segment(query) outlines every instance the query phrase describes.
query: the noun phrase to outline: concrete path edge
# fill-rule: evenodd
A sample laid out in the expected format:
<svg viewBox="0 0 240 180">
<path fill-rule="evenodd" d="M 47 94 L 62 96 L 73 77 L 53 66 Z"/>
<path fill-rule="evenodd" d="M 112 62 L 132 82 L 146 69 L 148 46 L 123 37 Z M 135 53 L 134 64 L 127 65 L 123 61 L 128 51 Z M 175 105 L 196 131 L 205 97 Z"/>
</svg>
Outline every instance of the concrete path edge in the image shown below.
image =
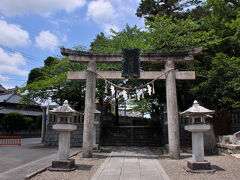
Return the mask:
<svg viewBox="0 0 240 180">
<path fill-rule="evenodd" d="M 37 175 L 38 174 L 42 173 L 43 172 L 49 168 L 50 166 L 51 168 L 51 164 L 50 164 L 46 166 L 36 171 L 35 171 L 32 173 L 25 176 L 24 180 L 28 180 Z M 79 152 L 77 152 L 71 155 L 70 157 L 71 157 L 75 156 L 81 152 L 80 150 Z"/>
</svg>

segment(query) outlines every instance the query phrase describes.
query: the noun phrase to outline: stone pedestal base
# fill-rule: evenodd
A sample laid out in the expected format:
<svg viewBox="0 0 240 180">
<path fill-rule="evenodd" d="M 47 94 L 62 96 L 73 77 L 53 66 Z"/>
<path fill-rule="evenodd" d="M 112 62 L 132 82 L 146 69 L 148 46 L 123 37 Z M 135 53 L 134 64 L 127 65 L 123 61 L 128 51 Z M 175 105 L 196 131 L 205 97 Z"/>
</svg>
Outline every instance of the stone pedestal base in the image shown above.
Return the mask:
<svg viewBox="0 0 240 180">
<path fill-rule="evenodd" d="M 93 147 L 94 150 L 99 150 L 99 145 L 98 144 L 94 144 Z"/>
<path fill-rule="evenodd" d="M 203 162 L 198 162 L 190 161 L 191 160 L 187 161 L 187 170 L 188 172 L 199 173 L 212 173 L 216 171 L 213 169 L 212 168 L 210 162 L 205 161 Z"/>
<path fill-rule="evenodd" d="M 52 161 L 52 166 L 47 170 L 54 171 L 71 171 L 75 170 L 75 159 L 69 159 L 67 160 L 58 160 Z"/>
</svg>

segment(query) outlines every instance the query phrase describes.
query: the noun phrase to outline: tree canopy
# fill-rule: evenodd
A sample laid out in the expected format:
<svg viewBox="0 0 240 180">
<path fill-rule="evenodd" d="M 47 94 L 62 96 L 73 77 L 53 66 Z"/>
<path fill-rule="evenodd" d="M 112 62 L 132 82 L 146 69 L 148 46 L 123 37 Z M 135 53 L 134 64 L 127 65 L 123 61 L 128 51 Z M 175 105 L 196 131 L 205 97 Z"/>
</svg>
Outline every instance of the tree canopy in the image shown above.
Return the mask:
<svg viewBox="0 0 240 180">
<path fill-rule="evenodd" d="M 202 16 L 206 13 L 204 9 L 201 5 L 202 1 L 198 0 L 141 0 L 141 1 L 137 10 L 136 15 L 139 17 L 144 17 L 147 21 L 152 21 L 154 16 L 158 15 L 161 16 L 173 16 L 179 18 L 185 18 L 190 15 L 193 17 Z"/>
<path fill-rule="evenodd" d="M 61 104 L 66 100 L 71 104 L 78 110 L 82 110 L 84 103 L 84 89 L 85 85 L 84 81 L 76 80 L 78 81 L 73 81 L 67 80 L 66 73 L 67 75 L 67 71 L 80 71 L 85 69 L 87 65 L 81 64 L 71 63 L 67 58 L 63 57 L 56 58 L 48 57 L 44 62 L 44 66 L 40 68 L 34 68 L 30 73 L 28 78 L 28 82 L 27 86 L 21 89 L 22 92 L 27 92 L 23 96 L 23 102 L 27 103 L 31 100 L 37 100 L 43 102 L 51 98 L 52 101 Z"/>
</svg>

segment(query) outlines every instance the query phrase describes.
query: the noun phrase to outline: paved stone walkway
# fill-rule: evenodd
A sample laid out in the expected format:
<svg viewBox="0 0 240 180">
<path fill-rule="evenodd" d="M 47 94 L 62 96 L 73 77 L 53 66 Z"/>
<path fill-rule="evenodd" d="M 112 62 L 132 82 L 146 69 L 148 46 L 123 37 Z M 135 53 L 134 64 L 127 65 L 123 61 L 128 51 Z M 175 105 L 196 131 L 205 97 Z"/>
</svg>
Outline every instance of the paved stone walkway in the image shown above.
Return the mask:
<svg viewBox="0 0 240 180">
<path fill-rule="evenodd" d="M 151 152 L 148 148 L 130 147 L 120 147 L 115 149 L 100 167 L 94 175 L 91 180 L 147 180 L 169 180 L 169 178 L 159 162 L 154 157 Z"/>
</svg>

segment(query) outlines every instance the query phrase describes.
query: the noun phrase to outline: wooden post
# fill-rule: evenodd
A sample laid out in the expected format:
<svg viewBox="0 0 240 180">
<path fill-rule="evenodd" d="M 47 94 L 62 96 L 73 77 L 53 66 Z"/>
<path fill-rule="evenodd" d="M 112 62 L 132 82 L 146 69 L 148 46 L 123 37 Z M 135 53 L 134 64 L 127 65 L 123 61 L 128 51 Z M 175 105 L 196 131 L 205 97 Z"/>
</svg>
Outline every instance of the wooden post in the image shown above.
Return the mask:
<svg viewBox="0 0 240 180">
<path fill-rule="evenodd" d="M 170 61 L 167 61 L 165 64 L 165 70 L 168 71 L 168 70 L 173 68 L 173 70 L 170 70 L 166 75 L 166 88 L 167 108 L 168 128 L 169 149 L 169 153 L 171 158 L 175 159 L 179 159 L 180 157 L 180 146 L 179 131 L 178 112 L 177 100 L 176 87 L 176 83 L 174 66 L 174 62 Z"/>
<path fill-rule="evenodd" d="M 42 118 L 42 122 L 41 137 L 41 143 L 43 144 L 45 140 L 46 128 L 46 111 L 47 107 L 43 106 L 42 107 L 43 113 Z"/>
<path fill-rule="evenodd" d="M 89 61 L 88 64 L 88 70 L 90 70 L 87 74 L 86 85 L 85 100 L 84 119 L 83 139 L 83 151 L 82 156 L 83 158 L 87 158 L 92 157 L 93 149 L 93 139 L 94 121 L 95 103 L 96 83 L 96 74 L 94 73 L 96 71 L 96 62 L 94 61 Z M 95 71 L 93 72 L 90 71 Z"/>
</svg>

